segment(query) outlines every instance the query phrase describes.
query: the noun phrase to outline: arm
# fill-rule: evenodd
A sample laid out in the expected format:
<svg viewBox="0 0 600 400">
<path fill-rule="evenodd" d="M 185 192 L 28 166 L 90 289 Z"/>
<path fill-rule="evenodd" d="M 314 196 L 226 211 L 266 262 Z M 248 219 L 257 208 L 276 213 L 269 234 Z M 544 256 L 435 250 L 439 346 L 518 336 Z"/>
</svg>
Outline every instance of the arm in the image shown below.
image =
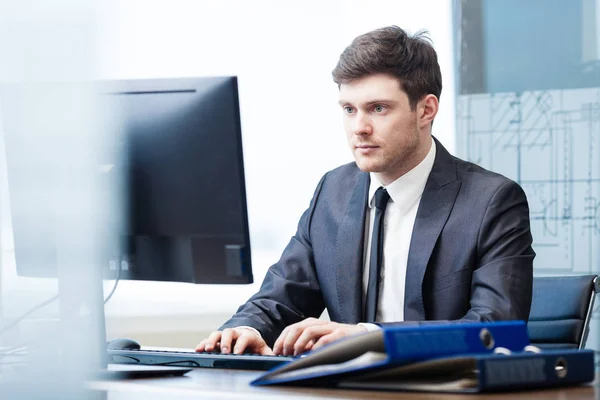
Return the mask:
<svg viewBox="0 0 600 400">
<path fill-rule="evenodd" d="M 249 326 L 258 330 L 267 344 L 271 345 L 287 325 L 291 325 L 308 317 L 317 317 L 321 314 L 325 307 L 316 273 L 309 231 L 312 218 L 326 175 L 325 175 L 318 184 L 309 207 L 302 216 L 299 222 L 296 234 L 291 239 L 278 262 L 270 267 L 259 291 L 237 310 L 236 314 L 222 326 L 219 330 L 240 326 Z"/>
<path fill-rule="evenodd" d="M 532 297 L 533 261 L 535 254 L 531 246 L 532 238 L 530 228 L 529 209 L 525 193 L 519 185 L 509 180 L 497 190 L 489 203 L 480 228 L 477 246 L 477 256 L 478 264 L 473 272 L 472 283 L 471 308 L 463 319 L 471 321 L 519 320 L 528 320 Z"/>
</svg>

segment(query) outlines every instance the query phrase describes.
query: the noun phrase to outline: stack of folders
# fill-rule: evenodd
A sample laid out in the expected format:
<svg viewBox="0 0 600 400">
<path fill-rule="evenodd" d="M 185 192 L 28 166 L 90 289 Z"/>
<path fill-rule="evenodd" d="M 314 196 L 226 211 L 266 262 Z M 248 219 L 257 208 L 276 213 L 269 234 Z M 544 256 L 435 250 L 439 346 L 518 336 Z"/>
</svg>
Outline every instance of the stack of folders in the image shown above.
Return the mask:
<svg viewBox="0 0 600 400">
<path fill-rule="evenodd" d="M 381 390 L 433 391 L 440 392 L 484 392 L 566 386 L 594 381 L 594 353 L 590 350 L 562 350 L 542 351 L 534 346 L 530 346 L 525 323 L 521 321 L 506 322 L 386 327 L 381 330 L 354 336 L 332 343 L 303 357 L 280 366 L 255 379 L 251 384 L 259 386 L 279 384 Z"/>
</svg>

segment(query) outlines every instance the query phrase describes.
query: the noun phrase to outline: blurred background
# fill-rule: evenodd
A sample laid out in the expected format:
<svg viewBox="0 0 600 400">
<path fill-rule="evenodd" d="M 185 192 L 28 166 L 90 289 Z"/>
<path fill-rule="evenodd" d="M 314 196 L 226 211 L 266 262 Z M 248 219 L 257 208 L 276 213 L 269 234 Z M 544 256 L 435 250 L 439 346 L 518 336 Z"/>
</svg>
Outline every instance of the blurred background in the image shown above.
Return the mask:
<svg viewBox="0 0 600 400">
<path fill-rule="evenodd" d="M 600 0 L 446 0 L 320 1 L 230 0 L 214 1 L 154 0 L 88 1 L 62 0 L 53 2 L 0 0 L 0 83 L 159 78 L 238 75 L 248 205 L 255 283 L 247 286 L 198 285 L 177 283 L 122 281 L 105 308 L 107 337 L 129 336 L 148 346 L 192 347 L 224 321 L 259 287 L 267 268 L 276 261 L 291 236 L 323 173 L 352 159 L 343 133 L 336 86 L 330 75 L 340 53 L 356 35 L 393 23 L 411 32 L 427 29 L 438 53 L 444 84 L 434 134 L 451 153 L 506 175 L 522 184 L 530 201 L 537 275 L 600 273 Z M 56 280 L 17 276 L 3 140 L 0 144 L 0 325 L 56 294 Z M 36 330 L 36 322 L 55 318 L 59 310 L 54 303 L 31 315 L 25 323 L 0 338 L 0 343 Z M 598 301 L 587 347 L 599 348 Z M 58 159 L 65 157 L 62 139 L 48 142 L 47 152 Z M 91 135 L 79 146 L 98 146 L 99 137 Z M 76 198 L 65 191 L 64 208 L 76 205 Z M 50 189 L 41 185 L 31 196 L 46 196 Z M 109 292 L 114 282 L 106 279 L 104 289 Z"/>
</svg>

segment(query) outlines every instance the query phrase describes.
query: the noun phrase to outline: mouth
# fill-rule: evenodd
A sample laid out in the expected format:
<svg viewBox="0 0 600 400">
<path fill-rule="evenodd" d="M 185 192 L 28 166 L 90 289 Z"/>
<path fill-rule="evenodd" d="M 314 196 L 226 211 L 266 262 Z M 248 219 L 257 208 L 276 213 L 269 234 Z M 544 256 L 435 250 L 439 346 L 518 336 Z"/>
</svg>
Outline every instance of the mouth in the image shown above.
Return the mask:
<svg viewBox="0 0 600 400">
<path fill-rule="evenodd" d="M 374 151 L 378 148 L 378 146 L 370 145 L 366 145 L 362 144 L 360 145 L 356 145 L 355 147 L 356 151 L 360 152 L 362 154 L 366 154 L 370 153 Z"/>
</svg>

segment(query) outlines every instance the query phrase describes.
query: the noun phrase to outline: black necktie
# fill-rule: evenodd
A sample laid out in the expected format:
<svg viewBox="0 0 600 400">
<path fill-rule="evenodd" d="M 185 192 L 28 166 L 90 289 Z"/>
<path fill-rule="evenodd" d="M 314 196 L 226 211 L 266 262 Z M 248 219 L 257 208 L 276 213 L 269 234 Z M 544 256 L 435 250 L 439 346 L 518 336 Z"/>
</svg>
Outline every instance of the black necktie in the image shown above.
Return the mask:
<svg viewBox="0 0 600 400">
<path fill-rule="evenodd" d="M 386 190 L 382 186 L 375 192 L 375 214 L 372 234 L 370 254 L 369 275 L 367 294 L 365 304 L 365 310 L 366 322 L 375 322 L 377 313 L 377 307 L 379 291 L 379 277 L 383 255 L 383 219 L 386 206 L 390 197 Z"/>
</svg>

